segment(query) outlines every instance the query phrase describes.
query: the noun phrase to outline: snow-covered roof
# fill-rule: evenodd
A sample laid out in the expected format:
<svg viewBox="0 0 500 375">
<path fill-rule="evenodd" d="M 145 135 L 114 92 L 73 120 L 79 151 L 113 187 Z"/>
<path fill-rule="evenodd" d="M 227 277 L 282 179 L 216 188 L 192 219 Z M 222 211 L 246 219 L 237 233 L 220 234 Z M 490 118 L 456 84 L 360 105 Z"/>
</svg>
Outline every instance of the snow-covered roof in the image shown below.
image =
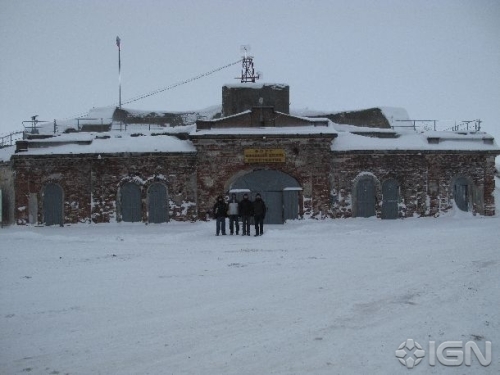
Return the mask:
<svg viewBox="0 0 500 375">
<path fill-rule="evenodd" d="M 297 135 L 320 134 L 337 134 L 337 132 L 330 122 L 328 126 L 306 126 L 284 127 L 250 127 L 216 128 L 201 130 L 191 133 L 191 136 L 221 135 Z"/>
<path fill-rule="evenodd" d="M 268 127 L 240 128 L 218 128 L 196 131 L 194 126 L 190 126 L 168 129 L 188 133 L 190 137 L 217 136 L 269 136 L 278 135 L 282 136 L 335 135 L 330 148 L 334 152 L 368 151 L 480 151 L 500 154 L 500 149 L 491 136 L 481 132 L 472 133 L 430 132 L 419 133 L 408 130 L 394 132 L 390 138 L 373 136 L 374 129 L 334 124 L 330 122 L 328 126 Z M 125 132 L 93 133 L 79 133 L 63 134 L 55 137 L 32 141 L 28 141 L 28 151 L 24 151 L 18 155 L 53 155 L 76 154 L 99 154 L 128 152 L 135 153 L 186 153 L 197 152 L 191 141 L 180 139 L 173 135 L 155 135 L 154 131 L 134 131 L 142 128 L 139 124 L 136 129 L 129 127 Z M 0 148 L 0 161 L 8 161 L 15 152 L 15 147 Z M 382 132 L 389 133 L 391 129 L 375 129 Z M 365 130 L 367 135 L 362 135 Z"/>
<path fill-rule="evenodd" d="M 396 138 L 382 138 L 366 136 L 353 133 L 349 131 L 340 131 L 336 139 L 332 141 L 331 151 L 351 151 L 388 150 L 392 151 L 396 150 L 449 151 L 453 150 L 458 151 L 490 151 L 500 153 L 500 149 L 491 136 L 486 133 L 479 132 L 463 134 L 448 132 L 429 132 L 419 133 L 409 130 L 404 131 L 399 131 L 395 133 Z M 365 128 L 367 133 L 373 132 L 374 128 Z"/>
<path fill-rule="evenodd" d="M 268 87 L 281 88 L 285 88 L 289 86 L 287 84 L 279 83 L 253 83 L 249 82 L 247 83 L 243 83 L 227 84 L 223 85 L 223 87 L 232 88 L 244 88 L 257 89 L 261 89 L 265 86 Z"/>
<path fill-rule="evenodd" d="M 60 134 L 70 131 L 80 131 L 84 129 L 88 131 L 105 131 L 123 126 L 119 121 L 114 121 L 114 117 L 117 107 L 103 107 L 93 108 L 85 115 L 76 118 L 57 120 L 50 122 L 42 122 L 38 123 L 36 128 L 37 134 L 46 135 Z M 215 116 L 220 113 L 222 109 L 221 105 L 214 105 L 201 110 L 169 112 L 165 111 L 151 111 L 122 108 L 121 110 L 127 118 L 127 128 L 131 126 L 130 121 L 142 119 L 147 119 L 141 124 L 136 124 L 144 127 L 148 127 L 147 118 L 163 119 L 165 121 L 160 125 L 153 121 L 149 128 L 164 128 L 169 126 L 172 121 L 175 123 L 176 127 L 193 125 L 199 119 L 211 119 Z"/>
<path fill-rule="evenodd" d="M 0 163 L 9 161 L 11 157 L 15 152 L 16 147 L 14 146 L 6 146 L 8 147 L 4 147 L 0 148 Z"/>
<path fill-rule="evenodd" d="M 380 109 L 382 113 L 388 121 L 391 126 L 397 126 L 401 125 L 401 121 L 409 121 L 410 119 L 406 109 L 398 107 L 375 107 Z M 291 108 L 289 113 L 296 116 L 307 117 L 315 117 L 322 116 L 339 114 L 344 113 L 353 113 L 363 111 L 367 109 L 365 108 L 356 110 L 342 111 L 330 111 L 318 110 L 306 108 Z"/>
<path fill-rule="evenodd" d="M 379 107 L 385 117 L 391 126 L 392 127 L 396 127 L 401 125 L 403 121 L 408 121 L 411 119 L 410 118 L 406 110 L 407 109 L 396 107 Z"/>
<path fill-rule="evenodd" d="M 84 140 L 82 137 L 75 137 L 75 135 L 79 136 L 82 134 L 72 134 L 64 135 L 50 139 L 45 139 L 36 142 L 45 144 L 47 142 L 52 143 L 51 147 L 29 147 L 27 151 L 23 151 L 20 155 L 52 155 L 75 154 L 103 154 L 128 152 L 133 153 L 189 153 L 197 151 L 189 140 L 182 140 L 174 136 L 163 135 L 151 136 L 132 136 L 129 134 L 112 134 L 100 133 L 99 135 L 87 138 L 88 144 L 77 144 L 76 142 Z"/>
<path fill-rule="evenodd" d="M 105 119 L 112 120 L 114 114 L 117 108 L 113 106 L 109 106 L 107 107 L 99 107 L 90 109 L 88 114 L 86 117 L 90 118 Z"/>
<path fill-rule="evenodd" d="M 112 119 L 117 107 L 92 108 L 85 117 L 57 122 L 57 130 L 61 132 L 66 129 L 80 129 L 83 124 L 87 125 L 91 124 L 100 125 L 108 123 L 111 130 L 105 133 L 89 132 L 80 132 L 64 134 L 57 134 L 53 137 L 28 141 L 28 151 L 24 151 L 19 155 L 49 155 L 99 153 L 144 152 L 195 152 L 196 150 L 191 141 L 177 138 L 176 134 L 183 133 L 191 137 L 219 136 L 246 137 L 254 135 L 263 136 L 290 136 L 325 135 L 334 136 L 331 146 L 332 152 L 365 151 L 419 151 L 482 151 L 500 154 L 500 149 L 491 136 L 483 132 L 416 131 L 410 128 L 401 127 L 401 121 L 411 121 L 405 109 L 392 107 L 378 107 L 393 128 L 339 124 L 318 116 L 335 114 L 335 112 L 304 110 L 296 110 L 289 114 L 274 112 L 280 119 L 289 118 L 292 124 L 294 119 L 304 120 L 303 124 L 299 122 L 296 126 L 289 126 L 286 120 L 280 126 L 264 127 L 237 127 L 226 120 L 250 114 L 251 110 L 219 119 L 213 117 L 221 111 L 221 106 L 217 105 L 198 111 L 177 113 L 192 125 L 171 126 L 163 124 L 129 124 L 118 127 Z M 143 111 L 125 109 L 129 114 L 138 118 L 145 117 L 153 113 L 170 115 L 175 112 Z M 0 161 L 8 161 L 15 151 L 15 147 L 0 148 Z M 258 83 L 245 83 L 225 86 L 260 88 L 265 85 L 287 86 L 282 84 Z M 41 124 L 40 134 L 53 135 L 54 131 L 53 123 Z M 202 118 L 201 122 L 209 124 L 209 128 L 197 129 L 194 122 Z M 225 120 L 227 128 L 221 125 Z"/>
</svg>

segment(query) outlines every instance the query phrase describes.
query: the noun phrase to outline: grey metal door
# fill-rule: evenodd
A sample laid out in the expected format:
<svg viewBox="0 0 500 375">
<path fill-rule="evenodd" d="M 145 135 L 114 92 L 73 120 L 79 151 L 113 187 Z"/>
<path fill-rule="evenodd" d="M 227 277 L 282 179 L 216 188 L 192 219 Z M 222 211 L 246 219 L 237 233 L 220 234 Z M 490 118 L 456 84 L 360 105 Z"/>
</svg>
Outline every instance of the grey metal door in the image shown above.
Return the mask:
<svg viewBox="0 0 500 375">
<path fill-rule="evenodd" d="M 141 192 L 140 187 L 134 183 L 129 182 L 124 184 L 121 188 L 121 205 L 122 221 L 127 222 L 138 222 L 142 221 L 142 215 Z"/>
<path fill-rule="evenodd" d="M 372 178 L 363 178 L 358 181 L 356 188 L 357 207 L 356 212 L 356 217 L 370 217 L 376 215 L 375 208 L 375 186 L 374 182 Z"/>
<path fill-rule="evenodd" d="M 276 192 L 266 191 L 261 193 L 262 198 L 265 203 L 267 208 L 266 215 L 264 222 L 266 224 L 283 224 L 283 209 L 282 192 Z"/>
<path fill-rule="evenodd" d="M 45 225 L 58 225 L 63 226 L 63 190 L 59 185 L 51 183 L 46 186 L 44 190 L 43 201 L 43 214 Z"/>
<path fill-rule="evenodd" d="M 468 190 L 469 184 L 465 178 L 459 178 L 455 181 L 454 188 L 454 199 L 457 206 L 460 210 L 465 211 L 469 211 L 469 197 Z"/>
<path fill-rule="evenodd" d="M 299 195 L 297 190 L 283 190 L 283 208 L 284 220 L 293 220 L 298 218 L 299 210 L 298 203 L 298 199 Z"/>
<path fill-rule="evenodd" d="M 162 223 L 168 221 L 168 204 L 167 189 L 165 185 L 161 183 L 155 183 L 150 186 L 148 193 L 148 214 L 150 223 Z"/>
<path fill-rule="evenodd" d="M 241 190 L 248 189 L 251 193 L 251 199 L 254 199 L 256 193 L 260 193 L 268 208 L 268 212 L 266 215 L 265 223 L 270 224 L 283 224 L 285 219 L 285 211 L 287 219 L 294 219 L 298 218 L 298 193 L 293 191 L 288 192 L 290 193 L 285 196 L 283 189 L 292 188 L 300 189 L 300 186 L 294 178 L 280 171 L 272 170 L 258 170 L 247 174 L 237 179 L 231 186 L 230 190 Z M 241 193 L 238 194 L 238 199 L 241 200 Z M 286 199 L 286 206 L 283 205 Z"/>
<path fill-rule="evenodd" d="M 393 179 L 389 179 L 384 182 L 382 186 L 382 193 L 383 197 L 382 206 L 381 219 L 398 219 L 398 212 L 399 190 L 399 186 L 397 181 Z"/>
</svg>

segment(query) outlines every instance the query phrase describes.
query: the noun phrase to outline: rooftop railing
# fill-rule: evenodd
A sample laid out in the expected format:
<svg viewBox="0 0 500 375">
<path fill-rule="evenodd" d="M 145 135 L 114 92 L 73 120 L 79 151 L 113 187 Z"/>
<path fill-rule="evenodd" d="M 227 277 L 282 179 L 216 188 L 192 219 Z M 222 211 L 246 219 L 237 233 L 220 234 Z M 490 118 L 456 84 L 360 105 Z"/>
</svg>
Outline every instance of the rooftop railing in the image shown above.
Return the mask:
<svg viewBox="0 0 500 375">
<path fill-rule="evenodd" d="M 458 132 L 462 131 L 471 132 L 477 132 L 481 130 L 481 125 L 482 121 L 478 119 L 476 120 L 466 120 L 458 122 L 454 120 L 454 124 L 450 126 L 453 121 L 447 120 L 394 120 L 402 125 L 394 125 L 390 127 L 394 129 L 399 128 L 407 128 L 422 132 L 433 131 L 445 131 Z"/>
<path fill-rule="evenodd" d="M 18 131 L 14 132 L 11 132 L 11 133 L 4 136 L 0 136 L 0 148 L 11 146 L 13 146 L 16 141 L 21 140 L 23 139 L 24 131 Z"/>
</svg>

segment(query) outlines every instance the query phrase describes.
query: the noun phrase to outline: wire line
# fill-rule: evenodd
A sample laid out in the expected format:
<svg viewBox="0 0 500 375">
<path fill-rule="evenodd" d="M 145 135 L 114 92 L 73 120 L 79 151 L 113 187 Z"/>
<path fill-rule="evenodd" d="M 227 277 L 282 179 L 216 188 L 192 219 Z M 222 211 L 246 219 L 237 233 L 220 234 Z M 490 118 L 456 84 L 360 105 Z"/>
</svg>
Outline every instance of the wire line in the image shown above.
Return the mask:
<svg viewBox="0 0 500 375">
<path fill-rule="evenodd" d="M 128 104 L 160 93 L 174 88 L 191 82 L 210 75 L 234 65 L 241 63 L 242 59 L 231 63 L 215 69 L 210 71 L 174 84 L 167 86 L 163 88 L 152 91 L 146 94 L 140 95 L 124 102 L 121 104 Z"/>
<path fill-rule="evenodd" d="M 148 93 L 137 96 L 122 102 L 122 104 L 129 104 L 146 98 L 177 87 L 191 82 L 210 75 L 239 63 L 244 59 L 238 59 L 240 60 L 225 65 L 221 67 L 212 70 L 208 72 L 203 73 L 196 76 L 174 84 L 172 84 L 163 88 L 152 91 Z M 89 113 L 81 113 L 74 116 L 70 116 L 63 119 L 64 120 L 79 118 L 84 116 Z M 119 104 L 115 103 L 113 106 L 117 106 Z"/>
</svg>

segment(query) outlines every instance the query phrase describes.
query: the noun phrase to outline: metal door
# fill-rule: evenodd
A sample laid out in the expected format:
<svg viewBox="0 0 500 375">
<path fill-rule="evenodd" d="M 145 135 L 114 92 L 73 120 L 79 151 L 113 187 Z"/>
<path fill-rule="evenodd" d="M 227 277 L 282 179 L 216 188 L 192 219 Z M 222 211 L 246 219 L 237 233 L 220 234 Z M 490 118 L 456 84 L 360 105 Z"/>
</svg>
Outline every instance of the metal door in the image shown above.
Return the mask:
<svg viewBox="0 0 500 375">
<path fill-rule="evenodd" d="M 284 192 L 284 189 L 300 189 L 300 186 L 294 178 L 280 171 L 272 170 L 259 170 L 247 174 L 237 179 L 231 186 L 230 190 L 238 191 L 237 198 L 241 200 L 241 191 L 251 191 L 251 199 L 254 199 L 256 193 L 260 193 L 268 208 L 268 212 L 266 215 L 265 223 L 270 224 L 283 224 L 285 219 L 294 219 L 298 218 L 298 191 Z"/>
<path fill-rule="evenodd" d="M 454 186 L 454 199 L 457 206 L 460 210 L 465 211 L 469 211 L 469 197 L 468 190 L 469 184 L 465 178 L 461 177 L 456 180 Z"/>
<path fill-rule="evenodd" d="M 298 197 L 299 197 L 298 190 L 283 190 L 283 212 L 284 220 L 292 220 L 297 219 L 299 214 Z"/>
<path fill-rule="evenodd" d="M 141 191 L 139 186 L 131 182 L 129 182 L 124 184 L 121 188 L 121 205 L 122 221 L 127 222 L 138 222 L 142 221 L 142 212 Z"/>
<path fill-rule="evenodd" d="M 161 183 L 155 183 L 150 186 L 148 193 L 148 214 L 150 223 L 162 223 L 168 221 L 168 204 L 167 189 L 165 185 Z"/>
<path fill-rule="evenodd" d="M 397 219 L 399 215 L 398 214 L 399 190 L 398 182 L 394 179 L 390 179 L 383 182 L 382 188 L 382 193 L 383 197 L 382 206 L 381 219 Z"/>
<path fill-rule="evenodd" d="M 283 208 L 282 191 L 278 192 L 264 191 L 266 192 L 261 192 L 261 196 L 265 203 L 267 209 L 265 218 L 264 223 L 267 224 L 283 224 Z"/>
<path fill-rule="evenodd" d="M 370 217 L 376 215 L 375 208 L 375 194 L 376 194 L 374 182 L 372 178 L 363 178 L 358 181 L 356 188 L 357 207 L 356 212 L 356 217 Z"/>
<path fill-rule="evenodd" d="M 56 184 L 52 183 L 47 185 L 44 190 L 43 201 L 43 214 L 45 225 L 49 226 L 52 225 L 63 225 L 63 191 L 61 187 Z"/>
</svg>

